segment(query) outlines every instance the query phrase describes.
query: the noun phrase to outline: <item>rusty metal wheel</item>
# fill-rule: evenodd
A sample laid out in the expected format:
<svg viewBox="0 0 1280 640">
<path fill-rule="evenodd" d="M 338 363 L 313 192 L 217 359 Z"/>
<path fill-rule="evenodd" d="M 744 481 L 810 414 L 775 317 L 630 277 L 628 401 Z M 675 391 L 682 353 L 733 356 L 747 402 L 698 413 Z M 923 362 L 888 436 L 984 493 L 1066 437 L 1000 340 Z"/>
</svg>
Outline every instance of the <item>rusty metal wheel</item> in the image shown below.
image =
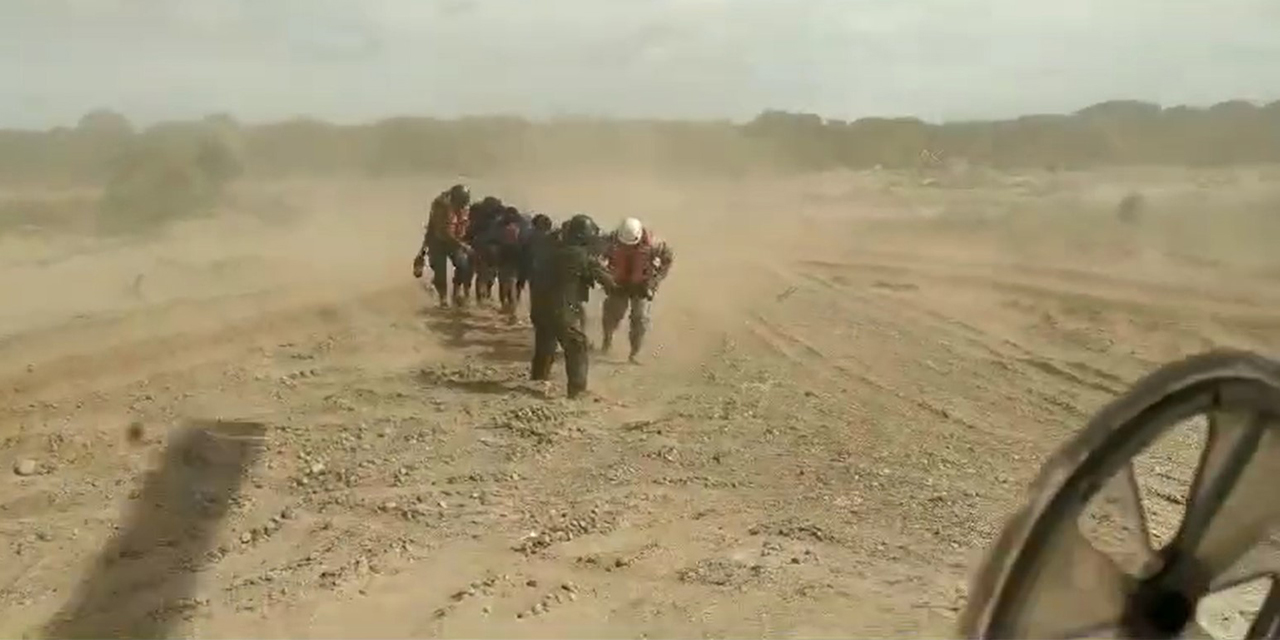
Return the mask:
<svg viewBox="0 0 1280 640">
<path fill-rule="evenodd" d="M 1161 367 L 1099 412 L 1085 429 L 1046 461 L 1022 508 L 1006 525 L 974 579 L 959 630 L 968 638 L 1175 638 L 1194 631 L 1196 608 L 1205 596 L 1248 581 L 1269 580 L 1266 596 L 1247 633 L 1247 638 L 1280 638 L 1280 565 L 1243 561 L 1266 542 L 1280 519 L 1280 362 L 1243 351 L 1213 351 Z M 1133 462 L 1136 456 L 1174 425 L 1199 416 L 1207 423 L 1207 434 L 1185 501 L 1185 512 L 1167 544 L 1153 543 Z M 1129 522 L 1127 547 L 1134 554 L 1124 562 L 1090 542 L 1080 527 L 1079 515 L 1104 488 L 1114 488 Z"/>
</svg>

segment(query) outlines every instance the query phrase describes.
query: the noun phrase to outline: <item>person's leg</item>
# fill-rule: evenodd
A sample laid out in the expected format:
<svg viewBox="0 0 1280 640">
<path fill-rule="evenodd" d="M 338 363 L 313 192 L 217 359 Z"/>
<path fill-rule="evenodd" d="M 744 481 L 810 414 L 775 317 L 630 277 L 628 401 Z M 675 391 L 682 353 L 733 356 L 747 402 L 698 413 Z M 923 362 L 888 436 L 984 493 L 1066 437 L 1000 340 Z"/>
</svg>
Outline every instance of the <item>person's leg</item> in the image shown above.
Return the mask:
<svg viewBox="0 0 1280 640">
<path fill-rule="evenodd" d="M 557 335 L 554 329 L 546 319 L 536 317 L 533 321 L 534 331 L 534 350 L 530 372 L 530 380 L 543 381 L 549 379 L 557 345 Z"/>
<path fill-rule="evenodd" d="M 651 324 L 651 301 L 643 295 L 630 296 L 630 324 L 629 329 L 630 351 L 629 360 L 636 362 Z"/>
<path fill-rule="evenodd" d="M 503 314 L 513 317 L 516 309 L 516 303 L 515 282 L 519 271 L 518 257 L 509 251 L 504 251 L 501 256 L 498 273 L 498 285 L 501 308 Z"/>
<path fill-rule="evenodd" d="M 584 338 L 588 351 L 594 350 L 595 346 L 588 336 L 587 329 L 588 318 L 587 309 L 590 303 L 584 302 L 577 307 L 576 316 L 577 326 Z"/>
<path fill-rule="evenodd" d="M 483 301 L 484 283 L 488 272 L 489 266 L 486 258 L 478 248 L 472 262 L 473 272 L 472 280 L 474 284 L 474 291 L 477 304 Z"/>
<path fill-rule="evenodd" d="M 477 301 L 491 301 L 494 283 L 497 277 L 498 267 L 497 257 L 492 250 L 485 248 L 479 255 L 482 259 L 477 267 L 476 286 L 476 295 Z"/>
<path fill-rule="evenodd" d="M 437 248 L 431 248 L 428 252 L 428 263 L 432 273 L 432 284 L 438 296 L 438 304 L 442 307 L 447 307 L 449 303 L 448 292 L 448 273 L 449 257 L 447 253 Z"/>
<path fill-rule="evenodd" d="M 606 352 L 611 349 L 613 337 L 626 314 L 630 298 L 624 293 L 615 292 L 607 296 L 602 304 L 602 337 L 601 350 Z"/>
<path fill-rule="evenodd" d="M 469 297 L 473 277 L 472 264 L 468 253 L 459 248 L 449 255 L 453 264 L 454 270 L 453 285 L 454 289 L 453 298 L 455 304 L 459 306 L 465 306 Z"/>
<path fill-rule="evenodd" d="M 532 273 L 532 260 L 526 256 L 523 250 L 517 260 L 518 268 L 515 285 L 514 299 L 517 305 L 521 302 L 522 295 L 528 283 Z"/>
<path fill-rule="evenodd" d="M 588 345 L 587 338 L 581 327 L 575 324 L 567 324 L 559 328 L 559 343 L 564 351 L 567 382 L 567 393 L 569 398 L 576 398 L 586 391 L 588 386 L 589 362 Z"/>
<path fill-rule="evenodd" d="M 505 269 L 501 269 L 498 274 L 498 280 L 497 284 L 500 309 L 504 315 L 508 315 L 514 311 L 514 306 L 513 302 L 514 296 L 514 280 L 510 273 Z"/>
</svg>

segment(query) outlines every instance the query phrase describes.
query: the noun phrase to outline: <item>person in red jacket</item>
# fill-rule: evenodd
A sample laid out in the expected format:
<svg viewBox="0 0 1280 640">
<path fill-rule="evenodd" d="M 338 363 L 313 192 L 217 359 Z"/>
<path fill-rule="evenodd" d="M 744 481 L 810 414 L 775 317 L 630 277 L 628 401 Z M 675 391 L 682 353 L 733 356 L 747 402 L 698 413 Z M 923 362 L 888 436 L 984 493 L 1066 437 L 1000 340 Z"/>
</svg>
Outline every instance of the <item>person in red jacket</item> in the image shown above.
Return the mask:
<svg viewBox="0 0 1280 640">
<path fill-rule="evenodd" d="M 606 263 L 616 285 L 603 302 L 602 317 L 603 325 L 602 352 L 610 350 L 614 334 L 629 311 L 630 362 L 637 363 L 644 339 L 651 324 L 650 307 L 659 286 L 669 273 L 675 257 L 669 245 L 653 236 L 637 218 L 628 218 L 609 236 L 605 252 Z"/>
<path fill-rule="evenodd" d="M 464 306 L 470 293 L 472 278 L 471 263 L 472 249 L 466 241 L 469 224 L 470 193 L 466 186 L 458 184 L 437 196 L 432 202 L 422 244 L 413 262 L 413 273 L 415 278 L 422 277 L 424 265 L 428 262 L 433 274 L 432 281 L 441 307 L 449 307 L 447 270 L 451 261 L 453 265 L 453 303 L 458 306 Z"/>
</svg>

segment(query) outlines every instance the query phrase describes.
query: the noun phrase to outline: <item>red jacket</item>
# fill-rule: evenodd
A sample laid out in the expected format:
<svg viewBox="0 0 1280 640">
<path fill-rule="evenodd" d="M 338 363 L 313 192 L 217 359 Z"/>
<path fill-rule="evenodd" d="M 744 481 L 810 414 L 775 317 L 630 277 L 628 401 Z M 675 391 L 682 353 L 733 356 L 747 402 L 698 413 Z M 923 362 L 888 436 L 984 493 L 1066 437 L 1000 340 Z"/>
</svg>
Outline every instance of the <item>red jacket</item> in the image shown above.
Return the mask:
<svg viewBox="0 0 1280 640">
<path fill-rule="evenodd" d="M 673 261 L 673 254 L 666 243 L 656 238 L 646 229 L 643 233 L 640 241 L 634 245 L 626 245 L 612 238 L 606 256 L 606 261 L 611 274 L 619 287 L 632 288 L 641 286 L 653 288 L 665 277 Z"/>
</svg>

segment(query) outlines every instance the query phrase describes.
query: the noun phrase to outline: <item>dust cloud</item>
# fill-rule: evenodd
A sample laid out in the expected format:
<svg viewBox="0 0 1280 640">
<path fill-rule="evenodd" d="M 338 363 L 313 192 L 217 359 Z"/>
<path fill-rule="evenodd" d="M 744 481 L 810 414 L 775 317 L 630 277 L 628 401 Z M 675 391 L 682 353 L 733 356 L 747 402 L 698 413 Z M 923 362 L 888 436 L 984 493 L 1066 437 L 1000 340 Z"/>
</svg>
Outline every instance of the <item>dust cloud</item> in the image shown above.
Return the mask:
<svg viewBox="0 0 1280 640">
<path fill-rule="evenodd" d="M 65 619 L 104 620 L 123 637 L 161 628 L 199 636 L 676 636 L 693 635 L 916 636 L 952 634 L 970 573 L 1046 455 L 1106 401 L 1159 363 L 1217 346 L 1271 351 L 1280 333 L 1280 103 L 1224 102 L 1208 109 L 1111 100 L 1071 114 L 937 124 L 912 117 L 841 120 L 770 110 L 747 122 L 497 117 L 403 117 L 353 125 L 308 118 L 249 124 L 225 114 L 142 127 L 108 108 L 87 113 L 74 127 L 0 132 L 0 460 L 13 474 L 0 485 L 0 635 L 76 633 Z M 559 387 L 526 381 L 531 333 L 482 306 L 443 316 L 409 273 L 430 198 L 455 182 L 557 220 L 587 212 L 606 227 L 635 215 L 675 248 L 676 267 L 656 300 L 654 338 L 639 368 L 606 353 L 593 356 L 593 401 L 568 403 Z M 210 487 L 197 532 L 168 526 L 129 556 L 130 567 L 194 553 L 168 568 L 182 575 L 180 598 L 162 582 L 143 584 L 120 611 L 100 593 L 105 569 L 139 520 L 151 522 L 155 478 L 185 475 L 172 453 L 187 445 L 189 419 L 269 426 L 256 462 Z M 1230 607 L 1214 613 L 1229 627 L 1241 612 Z M 598 337 L 598 299 L 589 312 Z"/>
</svg>

